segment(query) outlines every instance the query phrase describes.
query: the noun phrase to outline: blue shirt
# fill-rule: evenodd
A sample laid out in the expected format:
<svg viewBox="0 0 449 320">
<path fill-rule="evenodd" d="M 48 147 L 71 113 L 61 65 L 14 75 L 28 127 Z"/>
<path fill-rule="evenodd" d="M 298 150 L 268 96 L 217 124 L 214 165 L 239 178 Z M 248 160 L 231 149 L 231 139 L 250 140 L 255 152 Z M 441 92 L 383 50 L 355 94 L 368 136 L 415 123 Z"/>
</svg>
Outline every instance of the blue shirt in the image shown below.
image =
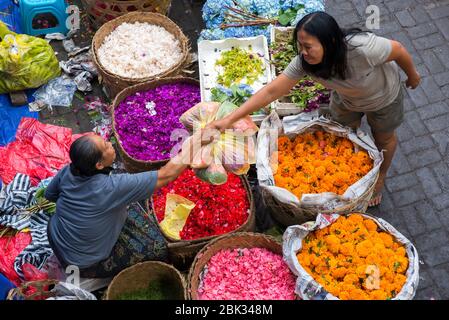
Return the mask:
<svg viewBox="0 0 449 320">
<path fill-rule="evenodd" d="M 71 172 L 70 167 L 66 166 L 53 178 L 46 191 L 45 196 L 48 200 L 56 202 L 56 212 L 49 222 L 49 233 L 51 242 L 59 256 L 65 263 L 77 266 L 81 269 L 89 267 L 109 257 L 127 217 L 127 205 L 137 201 L 148 199 L 153 192 L 157 181 L 157 171 L 146 172 L 134 174 L 99 174 L 89 177 L 74 176 Z"/>
</svg>

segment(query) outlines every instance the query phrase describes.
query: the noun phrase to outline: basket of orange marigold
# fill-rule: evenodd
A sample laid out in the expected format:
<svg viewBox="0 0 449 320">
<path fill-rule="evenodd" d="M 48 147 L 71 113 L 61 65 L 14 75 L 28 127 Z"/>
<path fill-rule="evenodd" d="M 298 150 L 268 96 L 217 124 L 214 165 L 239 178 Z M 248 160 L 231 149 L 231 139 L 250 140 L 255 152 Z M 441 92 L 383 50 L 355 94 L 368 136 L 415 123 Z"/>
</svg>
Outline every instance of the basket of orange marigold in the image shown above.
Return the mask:
<svg viewBox="0 0 449 320">
<path fill-rule="evenodd" d="M 419 260 L 417 251 L 413 244 L 391 225 L 384 220 L 360 213 L 352 213 L 347 215 L 319 215 L 316 221 L 290 227 L 285 231 L 283 239 L 283 247 L 284 257 L 291 270 L 300 278 L 297 282 L 295 291 L 302 299 L 311 300 L 409 300 L 414 298 L 419 280 Z"/>
<path fill-rule="evenodd" d="M 372 139 L 367 135 L 342 126 L 330 120 L 323 118 L 312 118 L 305 114 L 287 118 L 283 123 L 276 114 L 272 114 L 262 123 L 258 138 L 257 165 L 259 182 L 266 205 L 272 208 L 273 216 L 277 221 L 286 226 L 303 223 L 315 219 L 318 213 L 347 213 L 355 211 L 365 212 L 373 193 L 383 159 L 382 155 L 376 148 Z"/>
</svg>

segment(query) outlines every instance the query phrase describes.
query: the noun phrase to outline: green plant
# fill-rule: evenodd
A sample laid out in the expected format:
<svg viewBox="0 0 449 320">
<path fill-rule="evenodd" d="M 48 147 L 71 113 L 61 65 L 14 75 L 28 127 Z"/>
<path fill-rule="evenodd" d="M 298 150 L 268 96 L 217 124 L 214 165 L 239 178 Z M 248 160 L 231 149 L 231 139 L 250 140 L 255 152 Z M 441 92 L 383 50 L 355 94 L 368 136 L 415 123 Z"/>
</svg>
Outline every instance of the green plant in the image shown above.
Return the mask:
<svg viewBox="0 0 449 320">
<path fill-rule="evenodd" d="M 302 5 L 304 4 L 300 4 L 293 8 L 289 8 L 286 10 L 285 11 L 281 10 L 279 15 L 278 20 L 279 24 L 286 26 L 291 25 L 292 23 L 296 18 L 298 10 L 302 9 L 306 6 Z"/>
</svg>

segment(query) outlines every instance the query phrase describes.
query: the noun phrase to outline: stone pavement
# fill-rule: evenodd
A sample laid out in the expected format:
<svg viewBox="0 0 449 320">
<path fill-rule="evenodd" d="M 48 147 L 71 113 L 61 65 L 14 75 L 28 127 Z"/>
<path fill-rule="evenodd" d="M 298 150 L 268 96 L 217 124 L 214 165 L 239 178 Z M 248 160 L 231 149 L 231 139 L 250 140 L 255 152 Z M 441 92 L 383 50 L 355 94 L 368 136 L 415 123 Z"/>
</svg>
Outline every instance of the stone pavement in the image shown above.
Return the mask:
<svg viewBox="0 0 449 320">
<path fill-rule="evenodd" d="M 449 299 L 449 103 L 449 0 L 326 0 L 326 11 L 335 17 L 342 27 L 365 27 L 365 21 L 369 15 L 365 11 L 368 5 L 376 5 L 380 10 L 380 29 L 373 30 L 376 34 L 400 41 L 411 53 L 422 77 L 422 84 L 416 90 L 407 90 L 405 101 L 406 114 L 404 124 L 398 129 L 399 146 L 391 169 L 387 178 L 382 203 L 378 208 L 368 210 L 372 214 L 385 219 L 411 240 L 417 247 L 422 263 L 420 267 L 421 278 L 416 299 Z M 197 50 L 196 39 L 202 27 L 201 9 L 203 1 L 195 0 L 174 0 L 169 17 L 179 24 L 191 40 L 193 52 Z M 91 129 L 88 116 L 84 110 L 75 113 L 70 109 L 59 110 L 54 114 L 42 113 L 42 121 L 71 127 L 77 132 L 83 132 Z M 90 41 L 84 29 L 79 43 L 75 38 L 76 44 Z M 75 98 L 73 109 L 78 111 L 81 101 Z M 94 93 L 101 94 L 97 85 Z"/>
<path fill-rule="evenodd" d="M 420 283 L 416 299 L 449 299 L 449 103 L 449 0 L 328 0 L 326 4 L 326 11 L 335 17 L 342 27 L 365 27 L 365 22 L 368 16 L 365 11 L 368 5 L 377 5 L 380 10 L 380 28 L 372 32 L 401 42 L 411 54 L 423 81 L 415 91 L 408 89 L 405 101 L 405 121 L 398 131 L 399 146 L 387 179 L 382 203 L 378 208 L 369 210 L 369 212 L 388 221 L 411 240 L 416 246 L 422 262 L 420 266 Z"/>
</svg>

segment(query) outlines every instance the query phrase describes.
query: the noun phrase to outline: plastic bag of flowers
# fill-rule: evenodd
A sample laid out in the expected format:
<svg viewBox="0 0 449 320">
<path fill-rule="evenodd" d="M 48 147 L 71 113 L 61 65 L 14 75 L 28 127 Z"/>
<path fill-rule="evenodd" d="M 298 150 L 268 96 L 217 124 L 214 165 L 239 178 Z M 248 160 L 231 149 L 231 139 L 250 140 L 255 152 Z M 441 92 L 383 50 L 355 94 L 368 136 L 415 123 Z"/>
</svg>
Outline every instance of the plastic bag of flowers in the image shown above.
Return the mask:
<svg viewBox="0 0 449 320">
<path fill-rule="evenodd" d="M 382 219 L 359 213 L 353 213 L 345 216 L 336 214 L 328 215 L 319 214 L 316 220 L 302 224 L 288 227 L 283 236 L 283 252 L 284 258 L 292 272 L 298 276 L 295 291 L 303 300 L 412 300 L 417 290 L 419 279 L 419 260 L 417 251 L 412 243 L 391 225 Z"/>
<path fill-rule="evenodd" d="M 248 115 L 234 124 L 232 128 L 219 135 L 211 144 L 207 145 L 198 154 L 202 157 L 199 159 L 195 159 L 191 165 L 198 177 L 204 181 L 217 185 L 227 182 L 227 171 L 239 175 L 246 174 L 250 168 L 250 164 L 255 164 L 255 150 L 254 135 L 258 128 Z M 203 102 L 198 104 L 183 114 L 180 118 L 181 123 L 192 133 L 197 130 L 205 127 L 208 123 L 222 118 L 238 108 L 235 104 L 225 101 L 224 103 L 208 102 Z"/>
<path fill-rule="evenodd" d="M 315 219 L 318 213 L 334 213 L 358 211 L 364 212 L 372 195 L 378 176 L 383 157 L 382 153 L 378 151 L 372 139 L 361 130 L 355 131 L 323 117 L 303 113 L 295 116 L 285 117 L 282 122 L 276 113 L 272 112 L 262 123 L 258 136 L 257 145 L 257 164 L 258 178 L 262 193 L 268 206 L 272 207 L 274 218 L 286 226 L 303 223 Z"/>
</svg>

